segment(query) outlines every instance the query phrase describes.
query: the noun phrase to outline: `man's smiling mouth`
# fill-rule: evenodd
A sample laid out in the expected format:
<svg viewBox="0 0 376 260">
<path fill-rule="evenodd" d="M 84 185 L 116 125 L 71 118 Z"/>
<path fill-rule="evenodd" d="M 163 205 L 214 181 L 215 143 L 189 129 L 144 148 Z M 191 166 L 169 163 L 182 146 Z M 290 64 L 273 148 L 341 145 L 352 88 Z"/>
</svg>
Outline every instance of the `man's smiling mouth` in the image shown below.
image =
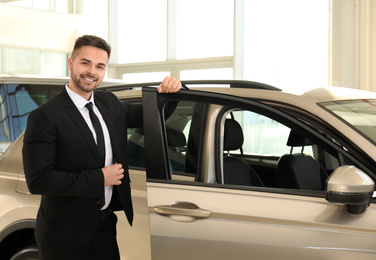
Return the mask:
<svg viewBox="0 0 376 260">
<path fill-rule="evenodd" d="M 95 81 L 94 79 L 86 78 L 88 77 L 83 77 L 84 80 L 92 82 L 96 82 Z"/>
</svg>

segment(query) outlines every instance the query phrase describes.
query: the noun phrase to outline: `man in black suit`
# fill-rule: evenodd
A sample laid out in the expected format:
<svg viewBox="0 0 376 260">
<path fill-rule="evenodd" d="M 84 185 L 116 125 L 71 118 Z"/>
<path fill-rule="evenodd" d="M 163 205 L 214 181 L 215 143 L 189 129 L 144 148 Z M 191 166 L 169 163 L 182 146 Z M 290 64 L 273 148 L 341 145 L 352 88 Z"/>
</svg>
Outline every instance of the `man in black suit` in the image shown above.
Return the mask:
<svg viewBox="0 0 376 260">
<path fill-rule="evenodd" d="M 133 214 L 130 185 L 127 163 L 127 127 L 142 126 L 142 107 L 128 104 L 121 104 L 112 93 L 103 91 L 94 91 L 104 78 L 111 52 L 110 46 L 100 37 L 86 35 L 77 39 L 71 57 L 68 61 L 68 67 L 71 73 L 70 79 L 61 93 L 34 111 L 30 114 L 24 138 L 23 155 L 25 175 L 30 192 L 43 195 L 38 213 L 35 234 L 41 260 L 108 259 L 120 259 L 116 238 L 116 216 L 113 211 L 124 210 L 128 221 L 132 226 Z M 181 84 L 177 79 L 167 76 L 158 88 L 159 93 L 178 92 Z"/>
</svg>

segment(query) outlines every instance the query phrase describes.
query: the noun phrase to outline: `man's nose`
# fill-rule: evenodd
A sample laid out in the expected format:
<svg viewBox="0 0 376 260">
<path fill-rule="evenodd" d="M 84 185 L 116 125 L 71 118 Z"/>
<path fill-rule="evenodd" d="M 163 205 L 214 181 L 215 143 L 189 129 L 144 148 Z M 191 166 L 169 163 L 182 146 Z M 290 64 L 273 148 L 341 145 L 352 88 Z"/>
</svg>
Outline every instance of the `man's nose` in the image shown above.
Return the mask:
<svg viewBox="0 0 376 260">
<path fill-rule="evenodd" d="M 95 67 L 93 66 L 89 66 L 87 69 L 87 73 L 90 75 L 95 75 L 96 73 Z"/>
</svg>

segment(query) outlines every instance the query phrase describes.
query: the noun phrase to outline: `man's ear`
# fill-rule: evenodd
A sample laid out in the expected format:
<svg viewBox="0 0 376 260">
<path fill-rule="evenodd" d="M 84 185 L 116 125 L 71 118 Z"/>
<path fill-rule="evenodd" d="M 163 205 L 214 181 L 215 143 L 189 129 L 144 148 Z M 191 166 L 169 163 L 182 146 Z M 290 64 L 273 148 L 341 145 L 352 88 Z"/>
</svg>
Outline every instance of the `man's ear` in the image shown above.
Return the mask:
<svg viewBox="0 0 376 260">
<path fill-rule="evenodd" d="M 73 62 L 71 57 L 70 59 L 69 57 L 68 62 L 68 70 L 70 70 L 71 72 L 72 62 Z"/>
</svg>

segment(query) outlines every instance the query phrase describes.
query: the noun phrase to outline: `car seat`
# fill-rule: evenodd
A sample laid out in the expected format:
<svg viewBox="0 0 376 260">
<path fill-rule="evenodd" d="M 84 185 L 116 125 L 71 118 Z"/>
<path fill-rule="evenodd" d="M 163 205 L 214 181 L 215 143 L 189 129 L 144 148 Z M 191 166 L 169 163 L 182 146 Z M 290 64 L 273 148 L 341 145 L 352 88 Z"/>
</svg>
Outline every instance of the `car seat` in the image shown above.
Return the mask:
<svg viewBox="0 0 376 260">
<path fill-rule="evenodd" d="M 303 153 L 304 146 L 314 145 L 311 141 L 291 129 L 291 131 L 286 145 L 291 147 L 290 154 L 283 155 L 279 160 L 277 165 L 276 178 L 276 183 L 278 188 L 306 189 L 307 190 L 323 190 L 325 186 L 325 182 L 328 176 L 324 168 L 311 156 Z M 294 147 L 302 147 L 301 152 L 292 154 Z"/>
<path fill-rule="evenodd" d="M 239 158 L 226 154 L 223 159 L 224 184 L 240 185 L 249 186 L 259 186 L 263 187 L 264 185 L 262 181 L 257 174 L 253 168 L 248 164 Z M 244 138 L 242 128 L 238 122 L 232 119 L 226 119 L 225 123 L 224 138 L 224 150 L 229 152 L 230 151 L 234 151 L 239 149 L 243 146 Z"/>
</svg>

